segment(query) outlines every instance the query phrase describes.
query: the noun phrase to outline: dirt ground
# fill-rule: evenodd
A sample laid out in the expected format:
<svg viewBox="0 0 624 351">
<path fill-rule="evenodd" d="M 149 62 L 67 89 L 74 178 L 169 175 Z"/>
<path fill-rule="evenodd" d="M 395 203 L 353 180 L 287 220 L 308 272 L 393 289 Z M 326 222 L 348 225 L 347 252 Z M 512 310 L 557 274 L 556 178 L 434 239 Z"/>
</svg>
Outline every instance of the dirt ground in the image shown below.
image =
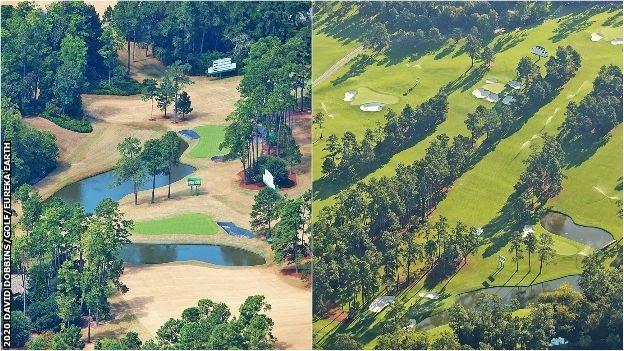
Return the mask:
<svg viewBox="0 0 624 351">
<path fill-rule="evenodd" d="M 129 287 L 129 293 L 113 298 L 113 311 L 117 316 L 113 321 L 92 328 L 92 336 L 97 337 L 113 337 L 126 330 L 138 331 L 142 339 L 154 338 L 158 328 L 170 318 L 179 318 L 185 308 L 196 306 L 198 300 L 204 298 L 226 303 L 234 315 L 238 315 L 238 309 L 248 296 L 258 294 L 264 295 L 272 310 L 267 314 L 275 321 L 274 334 L 278 341 L 277 348 L 311 349 L 312 343 L 310 291 L 301 287 L 297 279 L 281 276 L 276 273 L 276 268 L 269 266 L 238 268 L 220 267 L 197 263 L 173 263 L 137 267 L 127 267 L 121 281 Z"/>
</svg>

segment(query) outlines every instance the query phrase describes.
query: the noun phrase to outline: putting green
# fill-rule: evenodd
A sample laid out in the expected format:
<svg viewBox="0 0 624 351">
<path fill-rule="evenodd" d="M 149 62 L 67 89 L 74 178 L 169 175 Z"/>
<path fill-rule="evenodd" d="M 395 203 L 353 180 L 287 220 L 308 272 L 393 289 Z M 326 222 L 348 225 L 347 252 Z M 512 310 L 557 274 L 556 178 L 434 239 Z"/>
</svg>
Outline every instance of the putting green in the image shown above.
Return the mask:
<svg viewBox="0 0 624 351">
<path fill-rule="evenodd" d="M 372 89 L 367 87 L 361 87 L 357 89 L 357 93 L 353 100 L 350 103 L 351 105 L 358 106 L 365 103 L 380 102 L 389 105 L 395 104 L 399 102 L 399 98 L 393 95 L 383 93 Z"/>
<path fill-rule="evenodd" d="M 197 158 L 210 158 L 214 156 L 227 154 L 230 150 L 219 150 L 219 144 L 224 140 L 226 126 L 220 125 L 204 125 L 192 129 L 200 135 L 199 142 L 189 153 L 190 157 Z"/>
<path fill-rule="evenodd" d="M 219 227 L 209 215 L 200 213 L 192 213 L 190 214 L 185 214 L 172 216 L 159 219 L 135 222 L 133 232 L 135 234 L 148 235 L 171 234 L 211 235 L 217 233 Z"/>
</svg>

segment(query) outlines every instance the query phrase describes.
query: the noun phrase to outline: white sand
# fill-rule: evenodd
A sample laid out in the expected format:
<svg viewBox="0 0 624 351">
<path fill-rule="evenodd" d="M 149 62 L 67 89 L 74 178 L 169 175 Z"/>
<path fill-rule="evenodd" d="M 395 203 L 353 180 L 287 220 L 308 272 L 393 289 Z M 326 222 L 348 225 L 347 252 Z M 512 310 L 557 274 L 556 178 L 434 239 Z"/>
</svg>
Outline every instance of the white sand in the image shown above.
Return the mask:
<svg viewBox="0 0 624 351">
<path fill-rule="evenodd" d="M 367 103 L 360 105 L 360 110 L 367 112 L 377 112 L 381 111 L 384 105 L 383 103 L 375 102 L 370 102 L 372 103 Z"/>
<path fill-rule="evenodd" d="M 390 304 L 396 300 L 395 296 L 383 296 L 376 299 L 370 304 L 369 309 L 372 312 L 376 313 L 380 312 L 386 307 Z"/>
<path fill-rule="evenodd" d="M 477 98 L 482 99 L 488 97 L 490 94 L 490 92 L 482 88 L 479 88 L 472 91 L 472 95 L 476 97 Z"/>
<path fill-rule="evenodd" d="M 604 38 L 603 34 L 599 32 L 595 33 L 592 33 L 591 36 L 591 41 L 595 42 L 600 41 Z"/>
<path fill-rule="evenodd" d="M 506 95 L 502 100 L 502 103 L 506 105 L 510 105 L 514 102 L 516 101 L 514 97 L 510 95 Z"/>
<path fill-rule="evenodd" d="M 349 102 L 353 101 L 355 96 L 357 95 L 357 91 L 353 90 L 352 90 L 345 92 L 345 93 L 343 101 Z"/>
<path fill-rule="evenodd" d="M 613 45 L 623 45 L 623 38 L 615 38 L 609 42 Z"/>
</svg>

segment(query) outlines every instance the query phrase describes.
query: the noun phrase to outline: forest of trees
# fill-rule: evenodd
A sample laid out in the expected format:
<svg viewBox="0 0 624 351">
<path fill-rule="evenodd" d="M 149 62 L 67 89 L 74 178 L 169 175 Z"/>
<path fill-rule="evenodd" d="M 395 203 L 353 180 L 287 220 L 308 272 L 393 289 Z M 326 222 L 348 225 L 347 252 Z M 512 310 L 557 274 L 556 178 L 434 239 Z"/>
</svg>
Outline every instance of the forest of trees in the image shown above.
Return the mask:
<svg viewBox="0 0 624 351">
<path fill-rule="evenodd" d="M 160 327 L 156 333 L 156 338 L 145 342 L 140 341 L 137 332 L 127 332 L 123 337 L 98 340 L 95 344 L 95 349 L 106 350 L 148 350 L 171 349 L 202 350 L 220 350 L 239 349 L 243 350 L 264 349 L 272 349 L 275 339 L 272 333 L 273 320 L 265 314 L 272 308 L 261 294 L 247 297 L 239 308 L 239 317 L 234 317 L 226 304 L 204 299 L 199 300 L 196 307 L 189 307 L 182 312 L 181 318 L 177 319 L 171 318 Z"/>
<path fill-rule="evenodd" d="M 118 208 L 117 203 L 109 199 L 101 201 L 92 215 L 87 215 L 81 205 L 69 205 L 56 197 L 43 203 L 40 196 L 27 185 L 23 185 L 16 190 L 16 197 L 21 205 L 20 227 L 24 235 L 14 236 L 11 262 L 13 271 L 18 277 L 15 281 L 26 288 L 23 294 L 14 294 L 12 318 L 19 319 L 20 327 L 13 326 L 12 331 L 22 336 L 13 339 L 14 346 L 23 346 L 28 340 L 30 331 L 44 334 L 31 341 L 30 348 L 82 349 L 80 328 L 83 318 L 93 319 L 97 324 L 110 316 L 110 305 L 109 298 L 114 291 L 124 292 L 128 289 L 119 279 L 123 271 L 123 262 L 119 256 L 119 251 L 123 245 L 129 242 L 129 232 L 133 225 L 132 221 L 124 219 Z"/>
<path fill-rule="evenodd" d="M 248 183 L 261 182 L 264 169 L 269 169 L 279 186 L 288 185 L 288 168 L 301 162 L 301 153 L 292 133 L 295 110 L 304 110 L 304 97 L 309 94 L 310 76 L 310 36 L 309 29 L 300 31 L 294 36 L 282 42 L 279 37 L 271 36 L 263 38 L 251 45 L 247 57 L 244 61 L 244 76 L 238 88 L 242 98 L 236 103 L 235 111 L 226 118 L 229 122 L 221 148 L 231 149 L 230 156 L 239 159 L 242 164 L 244 181 Z"/>
<path fill-rule="evenodd" d="M 424 49 L 437 47 L 450 39 L 457 41 L 463 38 L 467 39 L 466 48 L 476 41 L 487 42 L 494 37 L 497 30 L 502 29 L 509 31 L 519 27 L 540 23 L 551 14 L 553 5 L 548 2 L 507 2 L 485 1 L 461 3 L 445 2 L 385 2 L 363 1 L 356 4 L 359 16 L 366 21 L 369 29 L 362 37 L 364 44 L 368 47 L 377 51 L 388 49 L 404 50 L 406 48 L 415 48 Z M 336 6 L 334 2 L 315 2 L 317 13 L 328 13 L 327 19 L 330 24 L 343 18 L 352 10 L 352 6 Z"/>
<path fill-rule="evenodd" d="M 134 56 L 134 50 L 144 50 L 148 55 L 150 51 L 166 65 L 179 61 L 189 65 L 191 75 L 203 75 L 214 60 L 228 56 L 239 65 L 246 64 L 244 60 L 250 52 L 252 44 L 266 37 L 274 37 L 283 42 L 294 37 L 310 37 L 310 4 L 306 2 L 236 2 L 232 3 L 218 2 L 183 2 L 169 1 L 165 2 L 135 1 L 117 3 L 114 8 L 107 9 L 103 20 L 112 22 L 119 30 L 128 52 L 128 71 L 130 57 Z M 299 42 L 302 47 L 297 50 L 310 52 L 310 42 Z"/>
</svg>

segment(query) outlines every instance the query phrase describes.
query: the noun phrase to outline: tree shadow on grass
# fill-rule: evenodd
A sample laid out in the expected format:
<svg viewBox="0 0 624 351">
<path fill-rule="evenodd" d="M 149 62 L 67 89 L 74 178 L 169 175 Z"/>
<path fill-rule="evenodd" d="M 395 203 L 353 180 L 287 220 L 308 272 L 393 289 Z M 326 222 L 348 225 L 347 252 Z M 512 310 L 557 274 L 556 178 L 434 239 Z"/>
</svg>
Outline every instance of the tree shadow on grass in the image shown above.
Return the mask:
<svg viewBox="0 0 624 351">
<path fill-rule="evenodd" d="M 500 53 L 510 49 L 516 46 L 526 39 L 527 35 L 526 30 L 519 30 L 511 32 L 499 36 L 495 38 L 492 48 L 493 52 Z"/>
<path fill-rule="evenodd" d="M 554 33 L 549 39 L 553 44 L 565 39 L 570 35 L 584 30 L 591 26 L 596 21 L 591 21 L 589 18 L 603 10 L 603 6 L 594 6 L 580 12 L 574 12 L 558 20 L 559 25 L 555 28 Z"/>
<path fill-rule="evenodd" d="M 457 47 L 457 43 L 455 41 L 454 43 L 450 43 L 443 47 L 442 46 L 442 50 L 438 51 L 438 53 L 434 56 L 434 60 L 439 60 L 447 56 L 453 52 Z"/>
<path fill-rule="evenodd" d="M 353 60 L 353 62 L 349 68 L 349 70 L 339 77 L 338 77 L 330 82 L 335 86 L 342 83 L 348 79 L 354 77 L 358 76 L 365 72 L 367 67 L 375 63 L 375 59 L 371 56 L 367 54 L 358 54 Z"/>
<path fill-rule="evenodd" d="M 614 28 L 621 27 L 623 23 L 622 13 L 621 9 L 615 11 L 608 19 L 604 21 L 602 25 L 605 26 L 613 27 Z"/>
<path fill-rule="evenodd" d="M 442 91 L 449 95 L 459 89 L 463 91 L 467 91 L 469 89 L 482 79 L 488 70 L 487 66 L 481 65 L 475 68 L 469 69 L 453 81 L 448 83 L 441 88 L 441 92 Z"/>
<path fill-rule="evenodd" d="M 566 168 L 568 169 L 578 167 L 595 154 L 597 150 L 606 144 L 610 139 L 612 135 L 608 134 L 606 136 L 599 138 L 594 138 L 590 140 L 582 141 L 565 142 L 561 144 L 566 156 Z"/>
</svg>

